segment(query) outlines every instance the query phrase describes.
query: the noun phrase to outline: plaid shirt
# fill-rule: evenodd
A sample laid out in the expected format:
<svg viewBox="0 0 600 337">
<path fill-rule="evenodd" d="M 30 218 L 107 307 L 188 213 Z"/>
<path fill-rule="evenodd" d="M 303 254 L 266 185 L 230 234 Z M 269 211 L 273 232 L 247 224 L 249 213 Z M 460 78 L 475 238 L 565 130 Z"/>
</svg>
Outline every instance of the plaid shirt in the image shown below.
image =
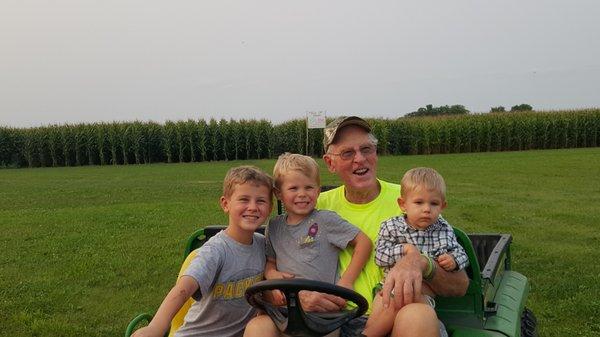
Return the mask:
<svg viewBox="0 0 600 337">
<path fill-rule="evenodd" d="M 407 224 L 404 215 L 394 217 L 382 222 L 376 243 L 375 258 L 376 264 L 384 268 L 386 273 L 404 255 L 403 248 L 403 244 L 407 243 L 415 245 L 421 252 L 435 259 L 442 254 L 447 253 L 454 257 L 458 270 L 464 269 L 468 264 L 468 258 L 465 251 L 459 244 L 451 226 L 440 215 L 437 221 L 424 230 L 418 230 Z"/>
</svg>

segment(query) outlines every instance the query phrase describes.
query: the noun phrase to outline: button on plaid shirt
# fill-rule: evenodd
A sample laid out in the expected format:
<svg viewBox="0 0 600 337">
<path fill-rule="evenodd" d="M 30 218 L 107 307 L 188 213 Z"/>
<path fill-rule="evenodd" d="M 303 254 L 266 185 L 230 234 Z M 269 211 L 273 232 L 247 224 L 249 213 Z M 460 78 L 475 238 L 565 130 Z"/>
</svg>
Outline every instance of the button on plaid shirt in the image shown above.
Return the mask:
<svg viewBox="0 0 600 337">
<path fill-rule="evenodd" d="M 464 250 L 457 240 L 452 228 L 445 219 L 440 216 L 437 221 L 424 230 L 418 230 L 407 224 L 405 216 L 401 215 L 382 222 L 376 243 L 375 258 L 376 264 L 384 268 L 386 273 L 404 255 L 403 248 L 403 244 L 409 243 L 415 245 L 421 252 L 433 258 L 437 258 L 441 254 L 447 253 L 454 257 L 458 270 L 464 269 L 468 264 L 468 258 Z"/>
</svg>

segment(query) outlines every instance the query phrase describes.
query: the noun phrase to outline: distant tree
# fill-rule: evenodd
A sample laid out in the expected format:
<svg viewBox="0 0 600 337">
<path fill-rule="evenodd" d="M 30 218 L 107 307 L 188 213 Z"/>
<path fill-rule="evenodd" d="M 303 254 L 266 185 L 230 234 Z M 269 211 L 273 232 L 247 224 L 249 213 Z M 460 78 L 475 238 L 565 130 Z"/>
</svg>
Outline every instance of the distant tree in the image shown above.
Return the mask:
<svg viewBox="0 0 600 337">
<path fill-rule="evenodd" d="M 447 107 L 449 106 L 439 107 L 443 109 L 441 114 L 455 115 L 460 115 L 467 114 L 470 112 L 462 105 L 453 105 L 449 107 Z"/>
<path fill-rule="evenodd" d="M 448 115 L 460 115 L 467 114 L 470 112 L 462 105 L 454 105 L 450 106 L 446 105 L 437 107 L 433 107 L 430 103 L 424 107 L 419 108 L 418 110 L 405 115 L 405 117 L 433 116 Z"/>
<path fill-rule="evenodd" d="M 522 104 L 518 105 L 512 106 L 510 111 L 513 112 L 528 111 L 532 111 L 533 109 L 531 105 L 525 104 Z"/>
<path fill-rule="evenodd" d="M 430 104 L 429 104 L 425 106 L 427 107 L 421 107 L 416 111 L 414 111 L 406 115 L 408 117 L 427 116 L 435 115 L 435 110 L 434 110 L 432 105 Z"/>
<path fill-rule="evenodd" d="M 491 113 L 498 112 L 506 112 L 505 107 L 501 106 L 497 106 L 499 107 L 491 107 L 490 111 Z"/>
</svg>

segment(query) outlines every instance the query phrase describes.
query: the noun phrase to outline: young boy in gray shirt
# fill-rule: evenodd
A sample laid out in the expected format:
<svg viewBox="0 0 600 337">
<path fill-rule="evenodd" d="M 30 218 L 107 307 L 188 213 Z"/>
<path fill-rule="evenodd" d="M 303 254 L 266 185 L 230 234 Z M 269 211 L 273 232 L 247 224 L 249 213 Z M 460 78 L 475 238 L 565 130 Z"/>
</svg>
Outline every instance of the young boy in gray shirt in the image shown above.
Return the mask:
<svg viewBox="0 0 600 337">
<path fill-rule="evenodd" d="M 263 235 L 254 232 L 268 217 L 272 209 L 272 179 L 265 173 L 254 167 L 248 165 L 229 169 L 224 181 L 223 195 L 220 199 L 220 205 L 229 218 L 228 227 L 214 236 L 190 255 L 191 262 L 163 301 L 156 314 L 148 326 L 136 331 L 131 337 L 163 337 L 175 315 L 191 297 L 195 300 L 185 316 L 183 325 L 172 332 L 175 337 L 204 336 L 224 337 L 231 336 L 242 336 L 246 324 L 257 312 L 245 301 L 245 290 L 254 283 L 262 280 L 265 263 L 265 240 Z"/>
<path fill-rule="evenodd" d="M 369 238 L 356 227 L 340 217 L 334 212 L 315 209 L 320 190 L 319 168 L 315 160 L 310 157 L 298 154 L 283 153 L 274 166 L 275 194 L 283 203 L 286 213 L 271 219 L 266 229 L 267 259 L 265 274 L 266 279 L 289 278 L 303 278 L 333 283 L 351 289 L 357 277 L 371 254 L 372 244 Z M 279 336 L 279 331 L 269 317 L 262 315 L 252 320 L 248 325 L 244 336 Z M 338 275 L 338 257 L 340 250 L 345 249 L 348 245 L 353 246 L 354 250 L 351 263 L 342 275 Z M 283 305 L 285 300 L 280 292 L 273 292 L 275 304 Z M 339 310 L 343 309 L 346 304 L 340 304 Z"/>
</svg>

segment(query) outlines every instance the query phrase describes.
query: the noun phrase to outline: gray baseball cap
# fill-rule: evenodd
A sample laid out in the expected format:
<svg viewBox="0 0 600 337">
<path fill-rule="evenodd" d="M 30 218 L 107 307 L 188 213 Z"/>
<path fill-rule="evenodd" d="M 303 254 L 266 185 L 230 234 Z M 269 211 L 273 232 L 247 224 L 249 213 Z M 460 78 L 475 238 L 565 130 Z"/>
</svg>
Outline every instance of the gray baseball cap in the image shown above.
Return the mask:
<svg viewBox="0 0 600 337">
<path fill-rule="evenodd" d="M 354 125 L 363 128 L 366 132 L 371 132 L 371 127 L 366 121 L 359 117 L 355 116 L 343 116 L 334 120 L 327 125 L 324 130 L 324 140 L 323 138 L 324 151 L 327 152 L 329 146 L 334 143 L 337 132 L 347 126 Z"/>
</svg>

